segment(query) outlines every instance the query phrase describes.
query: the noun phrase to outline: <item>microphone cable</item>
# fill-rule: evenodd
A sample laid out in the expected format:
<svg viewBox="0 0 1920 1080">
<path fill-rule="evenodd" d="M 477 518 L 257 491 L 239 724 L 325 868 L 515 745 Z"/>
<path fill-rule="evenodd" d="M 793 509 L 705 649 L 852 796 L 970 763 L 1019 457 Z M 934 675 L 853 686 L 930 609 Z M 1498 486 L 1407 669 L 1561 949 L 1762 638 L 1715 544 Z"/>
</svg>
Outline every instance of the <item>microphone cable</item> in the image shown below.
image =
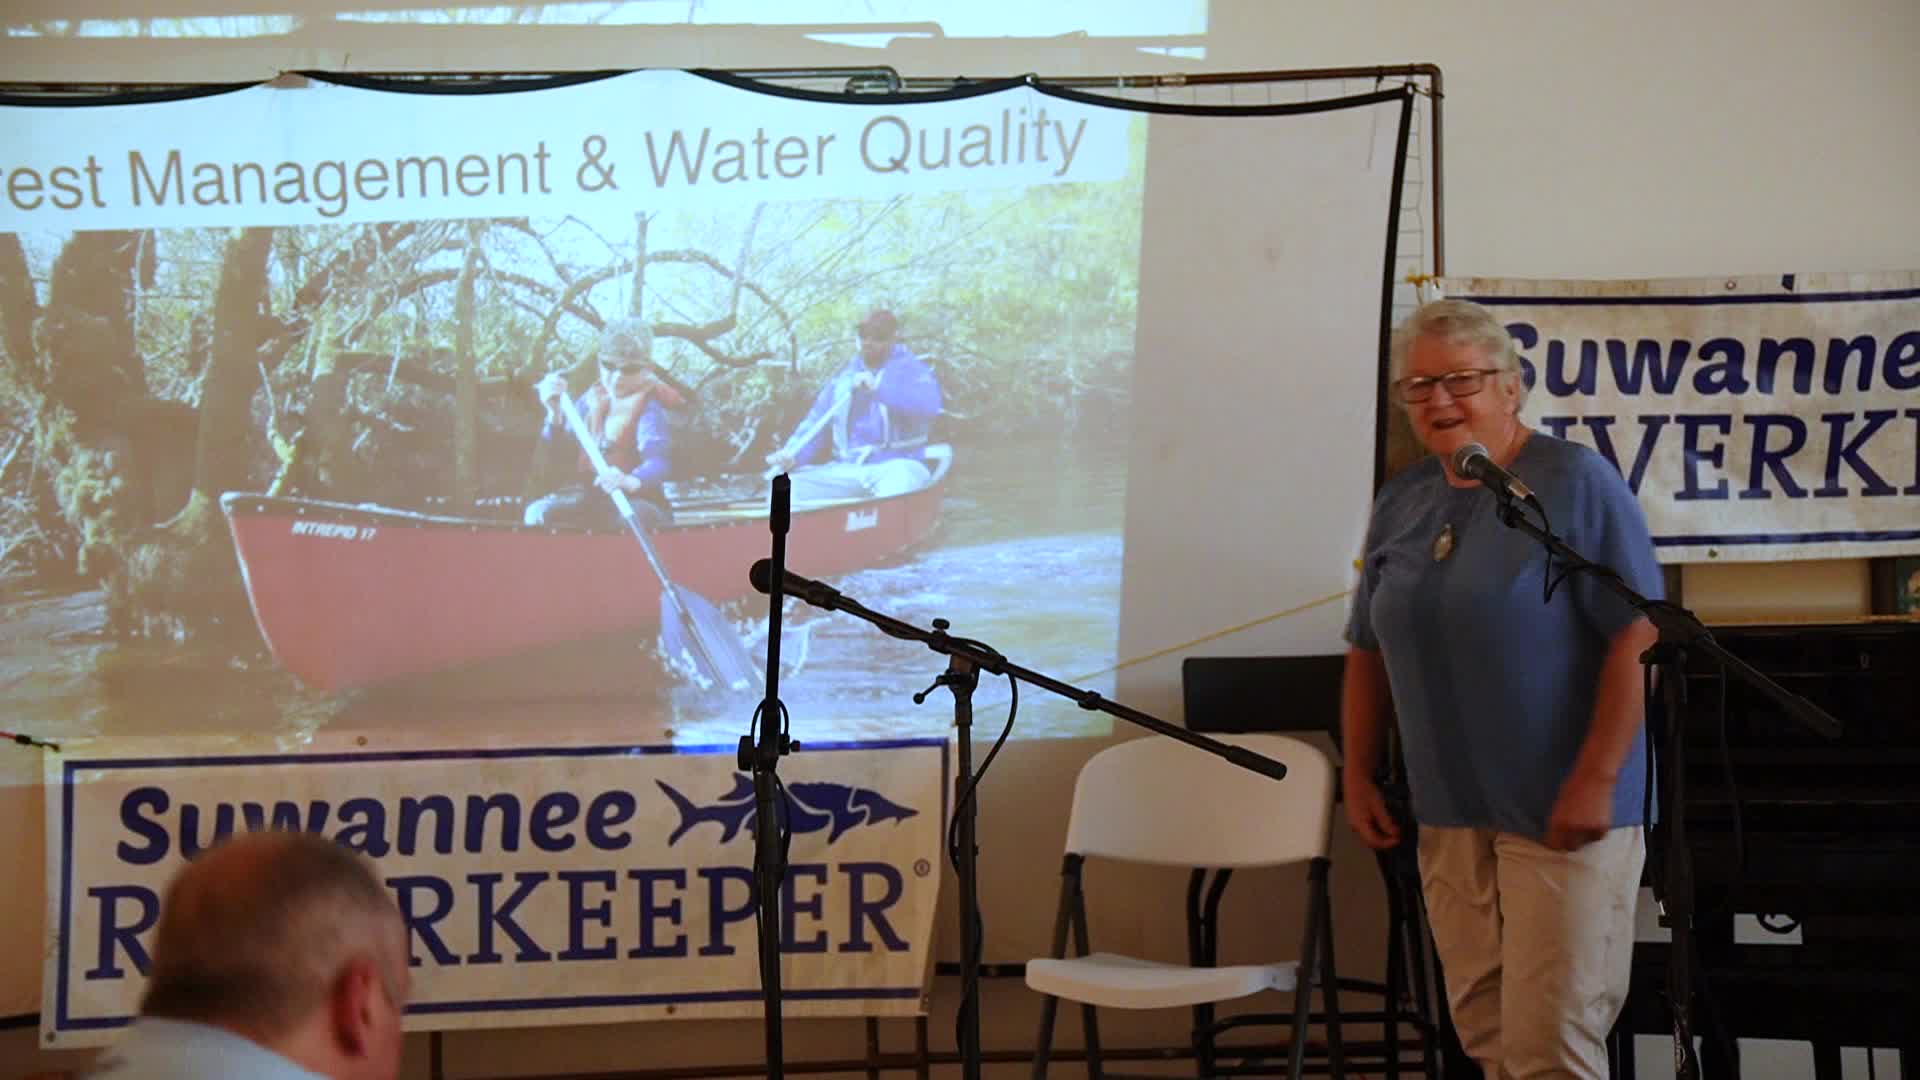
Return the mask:
<svg viewBox="0 0 1920 1080">
<path fill-rule="evenodd" d="M 1003 728 L 985 757 L 971 775 L 956 801 L 947 825 L 945 844 L 948 863 L 958 878 L 963 855 L 959 827 L 969 806 L 973 805 L 977 789 L 1013 730 L 1018 710 L 1018 680 L 1010 672 L 1005 674 L 1009 686 L 1010 702 Z M 973 915 L 973 946 L 971 954 L 961 958 L 963 979 L 969 970 L 977 972 L 983 962 L 986 925 L 982 908 L 976 903 Z M 956 1047 L 963 1045 L 976 1003 L 963 998 L 961 1006 L 956 1012 L 954 1034 Z M 1004 661 L 1004 656 L 984 643 L 969 639 L 954 639 L 981 649 L 1000 661 Z M 916 702 L 924 700 L 916 694 Z"/>
</svg>

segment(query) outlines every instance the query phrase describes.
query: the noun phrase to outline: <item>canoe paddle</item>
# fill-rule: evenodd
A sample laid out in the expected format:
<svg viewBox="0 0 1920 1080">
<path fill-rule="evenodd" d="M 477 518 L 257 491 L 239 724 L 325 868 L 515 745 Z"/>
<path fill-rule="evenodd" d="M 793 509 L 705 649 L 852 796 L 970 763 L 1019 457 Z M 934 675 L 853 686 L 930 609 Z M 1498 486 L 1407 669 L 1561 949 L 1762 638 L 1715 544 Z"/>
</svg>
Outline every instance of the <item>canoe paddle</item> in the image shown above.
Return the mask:
<svg viewBox="0 0 1920 1080">
<path fill-rule="evenodd" d="M 769 462 L 783 455 L 796 455 L 809 444 L 831 423 L 845 413 L 851 403 L 852 393 L 852 376 L 836 379 L 835 397 L 829 408 L 811 423 L 795 431 L 779 450 L 767 456 Z M 763 474 L 763 479 L 769 481 L 784 470 L 776 466 L 767 469 Z"/>
<path fill-rule="evenodd" d="M 661 585 L 661 647 L 670 663 L 690 665 L 699 681 L 737 691 L 758 683 L 762 677 L 738 635 L 712 603 L 697 594 L 680 588 L 672 581 L 646 533 L 637 520 L 628 494 L 617 488 L 608 493 Z M 559 399 L 562 415 L 598 475 L 609 466 L 570 397 L 563 393 Z"/>
</svg>

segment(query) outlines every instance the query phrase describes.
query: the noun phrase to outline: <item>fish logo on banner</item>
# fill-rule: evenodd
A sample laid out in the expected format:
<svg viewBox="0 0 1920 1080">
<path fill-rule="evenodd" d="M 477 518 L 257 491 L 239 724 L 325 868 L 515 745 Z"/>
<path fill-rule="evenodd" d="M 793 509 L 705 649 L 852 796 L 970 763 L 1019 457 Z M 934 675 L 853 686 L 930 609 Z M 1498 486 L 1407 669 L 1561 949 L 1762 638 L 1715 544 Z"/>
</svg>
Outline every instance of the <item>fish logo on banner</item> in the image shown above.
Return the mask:
<svg viewBox="0 0 1920 1080">
<path fill-rule="evenodd" d="M 853 828 L 907 820 L 920 812 L 893 802 L 872 789 L 829 782 L 803 782 L 786 784 L 785 823 L 791 832 L 803 834 L 828 831 L 827 843 L 832 843 Z M 699 805 L 664 781 L 655 781 L 680 814 L 680 821 L 666 842 L 672 847 L 693 828 L 706 822 L 721 825 L 720 843 L 726 843 L 743 833 L 751 833 L 756 812 L 753 781 L 748 775 L 735 773 L 732 789 L 710 805 Z"/>
</svg>

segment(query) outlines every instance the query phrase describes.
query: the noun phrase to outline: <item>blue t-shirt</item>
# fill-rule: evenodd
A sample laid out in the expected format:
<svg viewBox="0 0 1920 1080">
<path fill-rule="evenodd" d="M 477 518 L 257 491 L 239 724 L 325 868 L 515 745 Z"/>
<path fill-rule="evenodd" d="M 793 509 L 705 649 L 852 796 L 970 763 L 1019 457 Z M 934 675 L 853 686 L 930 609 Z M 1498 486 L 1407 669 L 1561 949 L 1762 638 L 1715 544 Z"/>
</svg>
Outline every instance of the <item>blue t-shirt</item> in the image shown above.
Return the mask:
<svg viewBox="0 0 1920 1080">
<path fill-rule="evenodd" d="M 1543 605 L 1547 552 L 1533 537 L 1498 521 L 1495 494 L 1481 485 L 1458 489 L 1446 483 L 1439 459 L 1429 457 L 1388 481 L 1376 498 L 1346 637 L 1355 647 L 1381 652 L 1393 695 L 1416 822 L 1437 826 L 1490 828 L 1537 838 L 1544 835 L 1554 802 L 1589 730 L 1599 675 L 1611 639 L 1638 615 L 1591 572 L 1569 576 Z M 1662 597 L 1662 580 L 1643 513 L 1615 466 L 1587 447 L 1534 432 L 1509 466 L 1544 502 L 1553 531 L 1585 558 L 1616 570 L 1629 587 L 1653 600 Z M 1617 777 L 1614 825 L 1641 824 L 1646 781 L 1645 728 Z M 1452 550 L 1436 559 L 1448 527 Z"/>
</svg>

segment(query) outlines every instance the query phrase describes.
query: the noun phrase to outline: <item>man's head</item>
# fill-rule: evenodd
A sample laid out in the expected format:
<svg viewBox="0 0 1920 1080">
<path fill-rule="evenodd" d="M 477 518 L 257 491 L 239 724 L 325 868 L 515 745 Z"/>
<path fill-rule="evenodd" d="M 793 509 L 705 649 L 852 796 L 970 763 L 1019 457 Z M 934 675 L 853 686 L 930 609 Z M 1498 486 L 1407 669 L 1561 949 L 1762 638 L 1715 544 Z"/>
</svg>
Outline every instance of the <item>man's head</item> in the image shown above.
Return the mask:
<svg viewBox="0 0 1920 1080">
<path fill-rule="evenodd" d="M 860 354 L 868 367 L 877 368 L 884 364 L 890 355 L 898 334 L 897 318 L 889 310 L 879 309 L 870 313 L 858 324 L 856 329 L 860 344 Z"/>
<path fill-rule="evenodd" d="M 623 397 L 638 392 L 654 381 L 654 370 L 651 359 L 653 336 L 650 326 L 640 318 L 624 317 L 610 321 L 602 331 L 598 346 L 598 378 L 610 394 Z"/>
<path fill-rule="evenodd" d="M 328 840 L 311 834 L 275 831 L 239 835 L 202 853 L 174 878 L 163 901 L 142 1015 L 204 1023 L 224 1027 L 333 1080 L 389 1080 L 398 1074 L 402 1039 L 400 1023 L 409 984 L 405 929 L 397 909 L 367 860 Z"/>
</svg>

